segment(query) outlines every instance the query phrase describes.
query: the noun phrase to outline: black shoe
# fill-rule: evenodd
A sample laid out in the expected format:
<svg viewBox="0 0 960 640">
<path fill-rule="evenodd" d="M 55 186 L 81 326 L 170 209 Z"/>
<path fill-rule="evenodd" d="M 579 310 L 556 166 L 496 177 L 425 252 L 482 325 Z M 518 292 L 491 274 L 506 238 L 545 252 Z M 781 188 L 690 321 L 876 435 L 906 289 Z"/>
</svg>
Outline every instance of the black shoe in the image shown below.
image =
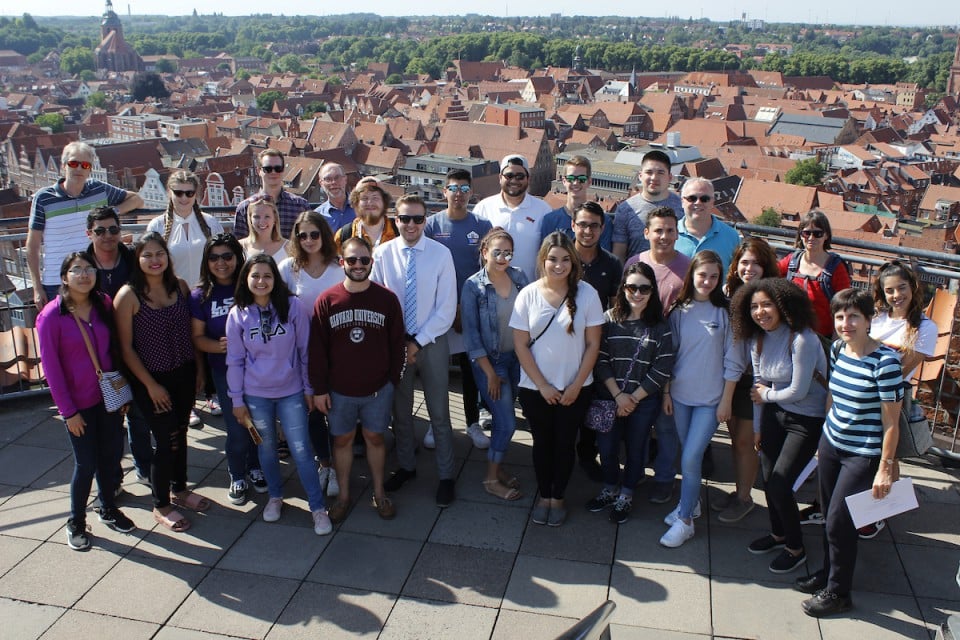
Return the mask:
<svg viewBox="0 0 960 640">
<path fill-rule="evenodd" d="M 452 479 L 440 479 L 436 494 L 436 502 L 437 506 L 444 508 L 453 503 L 455 499 L 455 481 Z"/>
<path fill-rule="evenodd" d="M 78 551 L 88 549 L 91 544 L 88 534 L 85 521 L 76 521 L 72 518 L 68 520 L 65 530 L 68 544 L 70 548 Z"/>
<path fill-rule="evenodd" d="M 822 589 L 816 593 L 813 597 L 802 602 L 801 606 L 805 614 L 814 617 L 819 618 L 841 613 L 848 611 L 852 608 L 852 600 L 849 595 L 843 596 L 832 592 L 826 589 Z"/>
<path fill-rule="evenodd" d="M 794 589 L 800 592 L 812 595 L 825 588 L 827 584 L 827 578 L 826 574 L 822 569 L 812 574 L 804 577 L 797 578 L 794 584 Z"/>
<path fill-rule="evenodd" d="M 603 472 L 598 462 L 594 459 L 589 459 L 581 458 L 580 462 L 580 466 L 591 481 L 596 482 L 603 482 Z"/>
<path fill-rule="evenodd" d="M 805 563 L 806 559 L 805 551 L 801 551 L 799 555 L 794 555 L 785 548 L 781 552 L 769 565 L 769 569 L 772 573 L 779 574 L 789 573 L 795 570 Z"/>
<path fill-rule="evenodd" d="M 824 525 L 825 520 L 818 503 L 815 503 L 810 506 L 799 511 L 800 515 L 801 524 L 806 525 Z"/>
<path fill-rule="evenodd" d="M 616 500 L 614 507 L 609 516 L 609 522 L 616 524 L 623 524 L 627 522 L 629 518 L 629 513 L 632 506 L 632 500 L 620 495 Z"/>
<path fill-rule="evenodd" d="M 758 555 L 764 554 L 785 547 L 785 540 L 777 541 L 770 533 L 764 536 L 755 540 L 748 545 L 748 551 L 753 554 Z"/>
<path fill-rule="evenodd" d="M 656 504 L 663 504 L 669 502 L 672 496 L 674 482 L 653 482 L 651 486 L 649 496 L 648 498 L 649 502 Z"/>
<path fill-rule="evenodd" d="M 401 467 L 394 471 L 391 475 L 384 483 L 384 490 L 386 491 L 393 492 L 398 490 L 408 481 L 416 478 L 416 470 L 408 470 Z"/>
<path fill-rule="evenodd" d="M 136 529 L 136 526 L 132 520 L 126 516 L 118 508 L 114 507 L 109 509 L 102 508 L 95 509 L 100 522 L 119 532 L 128 533 Z"/>
<path fill-rule="evenodd" d="M 617 502 L 618 493 L 604 488 L 599 495 L 586 503 L 586 509 L 589 511 L 594 513 L 599 512 L 612 505 Z"/>
<path fill-rule="evenodd" d="M 701 472 L 702 478 L 707 479 L 711 479 L 715 470 L 715 466 L 710 445 L 708 444 L 707 448 L 705 449 L 702 461 Z"/>
</svg>

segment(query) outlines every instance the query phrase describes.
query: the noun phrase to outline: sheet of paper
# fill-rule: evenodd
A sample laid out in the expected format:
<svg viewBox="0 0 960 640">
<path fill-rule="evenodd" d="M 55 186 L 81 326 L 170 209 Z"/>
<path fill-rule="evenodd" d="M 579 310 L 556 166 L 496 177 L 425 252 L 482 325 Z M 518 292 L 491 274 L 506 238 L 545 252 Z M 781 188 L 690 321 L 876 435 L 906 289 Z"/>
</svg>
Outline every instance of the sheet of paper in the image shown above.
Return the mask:
<svg viewBox="0 0 960 640">
<path fill-rule="evenodd" d="M 874 498 L 871 489 L 862 492 L 845 497 L 854 525 L 859 528 L 919 507 L 911 478 L 902 478 L 892 484 L 891 490 L 887 497 L 879 500 Z"/>
<path fill-rule="evenodd" d="M 815 454 L 801 472 L 794 484 L 792 490 L 794 493 L 798 491 L 801 486 L 806 482 L 817 466 L 817 458 Z"/>
</svg>

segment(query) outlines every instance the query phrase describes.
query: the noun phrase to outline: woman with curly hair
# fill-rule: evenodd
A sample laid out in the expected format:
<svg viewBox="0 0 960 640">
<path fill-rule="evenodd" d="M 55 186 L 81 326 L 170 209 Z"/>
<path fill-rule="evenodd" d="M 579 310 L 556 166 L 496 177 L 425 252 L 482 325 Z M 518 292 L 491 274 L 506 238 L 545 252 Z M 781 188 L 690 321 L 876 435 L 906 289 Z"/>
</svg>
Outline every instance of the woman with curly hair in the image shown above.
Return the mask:
<svg viewBox="0 0 960 640">
<path fill-rule="evenodd" d="M 576 436 L 592 398 L 591 385 L 600 342 L 603 313 L 599 297 L 595 289 L 582 279 L 582 265 L 572 241 L 561 232 L 553 232 L 545 238 L 537 255 L 538 280 L 525 287 L 518 295 L 509 324 L 514 330 L 514 349 L 521 366 L 519 400 L 533 436 L 533 459 L 540 495 L 531 515 L 535 524 L 562 525 L 568 514 L 563 498 L 573 469 Z"/>
<path fill-rule="evenodd" d="M 769 565 L 769 571 L 780 574 L 793 571 L 806 561 L 801 530 L 800 515 L 793 493 L 793 484 L 816 451 L 822 429 L 827 397 L 826 381 L 827 363 L 820 339 L 813 329 L 814 316 L 809 299 L 794 283 L 778 278 L 767 278 L 744 285 L 732 300 L 732 320 L 735 338 L 750 344 L 755 383 L 750 393 L 754 403 L 762 406 L 755 428 L 755 441 L 759 453 L 772 532 L 750 543 L 747 550 L 757 555 L 783 549 Z"/>
<path fill-rule="evenodd" d="M 759 460 L 754 447 L 753 423 L 754 407 L 750 394 L 753 384 L 753 372 L 748 366 L 734 390 L 732 407 L 733 417 L 726 423 L 730 435 L 735 481 L 735 488 L 726 498 L 711 504 L 712 510 L 719 511 L 718 520 L 724 523 L 738 522 L 753 510 L 754 504 L 751 493 L 759 467 Z M 769 277 L 780 277 L 776 253 L 763 238 L 749 237 L 735 250 L 726 279 L 725 292 L 730 298 L 746 283 Z M 747 366 L 750 362 L 749 345 L 737 342 L 744 351 L 743 361 Z"/>
</svg>

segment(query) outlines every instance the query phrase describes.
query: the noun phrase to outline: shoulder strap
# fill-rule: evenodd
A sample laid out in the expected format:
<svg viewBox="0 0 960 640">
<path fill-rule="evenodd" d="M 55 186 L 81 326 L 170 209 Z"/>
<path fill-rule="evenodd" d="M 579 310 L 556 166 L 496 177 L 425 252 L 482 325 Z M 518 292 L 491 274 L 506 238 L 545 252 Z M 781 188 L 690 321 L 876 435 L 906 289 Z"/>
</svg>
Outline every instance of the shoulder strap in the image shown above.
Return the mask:
<svg viewBox="0 0 960 640">
<path fill-rule="evenodd" d="M 87 333 L 75 312 L 70 315 L 72 315 L 77 325 L 83 339 L 89 355 L 96 371 L 98 378 L 103 374 L 97 357 Z"/>
<path fill-rule="evenodd" d="M 785 277 L 787 280 L 791 280 L 798 273 L 801 251 L 797 250 L 792 253 L 789 260 L 787 270 Z"/>
</svg>

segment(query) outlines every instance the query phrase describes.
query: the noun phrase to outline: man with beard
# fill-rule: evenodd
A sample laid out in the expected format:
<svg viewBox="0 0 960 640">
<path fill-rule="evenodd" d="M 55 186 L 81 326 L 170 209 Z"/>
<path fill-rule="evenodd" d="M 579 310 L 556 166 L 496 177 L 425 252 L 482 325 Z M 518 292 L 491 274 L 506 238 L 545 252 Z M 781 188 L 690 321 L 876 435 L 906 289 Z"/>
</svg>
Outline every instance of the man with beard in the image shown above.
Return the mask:
<svg viewBox="0 0 960 640">
<path fill-rule="evenodd" d="M 356 218 L 335 231 L 334 239 L 339 249 L 348 237 L 362 237 L 375 249 L 381 245 L 398 236 L 398 230 L 395 222 L 387 217 L 386 213 L 390 205 L 390 196 L 373 177 L 364 177 L 356 186 L 350 195 L 350 204 L 358 214 Z"/>
<path fill-rule="evenodd" d="M 278 223 L 281 236 L 289 239 L 293 225 L 300 213 L 309 209 L 307 200 L 284 189 L 284 179 L 285 165 L 283 153 L 275 149 L 269 148 L 258 153 L 258 170 L 262 185 L 260 191 L 243 201 L 237 206 L 233 234 L 238 240 L 248 236 L 247 208 L 258 196 L 262 199 L 263 194 L 269 196 L 278 209 L 279 216 Z"/>
<path fill-rule="evenodd" d="M 649 244 L 644 235 L 648 212 L 661 206 L 670 206 L 675 212 L 679 220 L 685 216 L 681 198 L 669 190 L 671 179 L 671 164 L 669 156 L 662 152 L 655 150 L 644 155 L 638 177 L 640 182 L 640 192 L 621 203 L 616 210 L 613 237 L 613 252 L 623 263 L 626 259 L 649 249 Z"/>
<path fill-rule="evenodd" d="M 541 244 L 540 227 L 542 220 L 550 211 L 549 206 L 542 200 L 527 193 L 529 182 L 529 164 L 525 157 L 515 154 L 504 157 L 500 164 L 500 178 L 501 192 L 486 198 L 475 206 L 473 213 L 479 218 L 488 220 L 493 227 L 502 227 L 512 236 L 514 243 L 514 254 L 513 265 L 524 271 L 531 283 L 537 279 L 536 266 L 536 257 Z"/>
<path fill-rule="evenodd" d="M 350 503 L 350 475 L 353 457 L 352 449 L 357 421 L 362 422 L 362 434 L 367 446 L 367 458 L 373 483 L 373 505 L 381 519 L 395 518 L 396 509 L 384 492 L 385 448 L 383 435 L 389 425 L 395 387 L 399 384 L 404 361 L 404 332 L 402 310 L 395 294 L 369 279 L 372 268 L 371 246 L 362 237 L 352 237 L 344 240 L 340 261 L 345 273 L 344 281 L 321 294 L 315 304 L 311 323 L 308 372 L 315 394 L 315 406 L 327 415 L 334 449 L 334 465 L 340 487 L 339 499 L 327 510 L 332 523 L 345 519 Z"/>
<path fill-rule="evenodd" d="M 356 218 L 356 212 L 348 200 L 348 195 L 346 190 L 347 178 L 342 166 L 336 163 L 328 163 L 323 165 L 320 172 L 320 185 L 326 196 L 327 200 L 314 210 L 319 213 L 326 219 L 331 229 L 335 232 Z"/>
<path fill-rule="evenodd" d="M 564 232 L 570 239 L 575 239 L 573 220 L 574 212 L 587 201 L 589 188 L 592 184 L 592 168 L 589 159 L 583 156 L 577 155 L 568 159 L 564 166 L 563 173 L 560 178 L 567 190 L 567 198 L 564 206 L 552 211 L 543 218 L 540 231 L 541 241 L 554 231 Z M 599 238 L 599 246 L 607 251 L 612 250 L 613 222 L 613 216 L 606 216 L 602 228 L 602 234 Z"/>
</svg>

